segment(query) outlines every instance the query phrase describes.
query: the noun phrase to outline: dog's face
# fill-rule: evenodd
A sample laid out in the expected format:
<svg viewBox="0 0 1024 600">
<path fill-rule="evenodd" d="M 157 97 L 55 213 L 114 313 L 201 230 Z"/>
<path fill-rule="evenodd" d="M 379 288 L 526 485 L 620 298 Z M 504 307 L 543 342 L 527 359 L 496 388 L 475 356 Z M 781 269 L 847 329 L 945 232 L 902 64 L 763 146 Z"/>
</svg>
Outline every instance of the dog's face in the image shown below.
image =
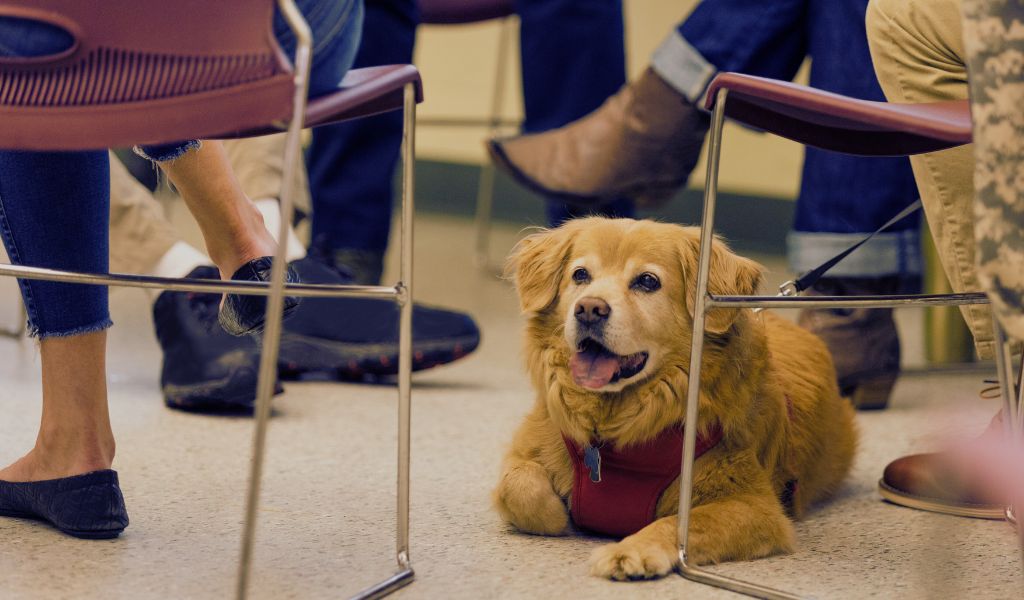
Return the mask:
<svg viewBox="0 0 1024 600">
<path fill-rule="evenodd" d="M 619 392 L 683 361 L 689 352 L 699 233 L 695 228 L 627 219 L 590 218 L 572 221 L 560 228 L 531 236 L 520 244 L 509 265 L 514 270 L 522 308 L 550 326 L 551 338 L 541 343 L 563 344 L 566 368 L 575 387 L 595 392 Z M 713 244 L 712 275 L 708 285 L 713 293 L 748 294 L 756 289 L 762 270 L 756 263 L 732 254 L 720 241 Z M 729 329 L 738 311 L 709 311 L 706 327 L 710 333 L 722 333 Z"/>
</svg>

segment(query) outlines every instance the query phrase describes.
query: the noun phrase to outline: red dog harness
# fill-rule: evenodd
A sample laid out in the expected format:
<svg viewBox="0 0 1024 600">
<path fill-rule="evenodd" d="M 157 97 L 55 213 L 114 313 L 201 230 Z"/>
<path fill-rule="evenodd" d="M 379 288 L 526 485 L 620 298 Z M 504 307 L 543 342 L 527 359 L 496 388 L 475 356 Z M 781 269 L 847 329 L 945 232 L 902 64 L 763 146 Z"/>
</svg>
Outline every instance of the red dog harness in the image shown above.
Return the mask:
<svg viewBox="0 0 1024 600">
<path fill-rule="evenodd" d="M 573 464 L 574 480 L 571 501 L 571 515 L 576 526 L 603 534 L 622 537 L 633 534 L 655 520 L 657 503 L 663 492 L 680 475 L 683 441 L 683 427 L 672 427 L 650 441 L 623 449 L 618 449 L 593 442 L 584 449 L 567 437 L 563 438 Z M 699 457 L 718 444 L 722 437 L 721 428 L 716 424 L 708 436 L 697 435 L 695 457 Z"/>
</svg>

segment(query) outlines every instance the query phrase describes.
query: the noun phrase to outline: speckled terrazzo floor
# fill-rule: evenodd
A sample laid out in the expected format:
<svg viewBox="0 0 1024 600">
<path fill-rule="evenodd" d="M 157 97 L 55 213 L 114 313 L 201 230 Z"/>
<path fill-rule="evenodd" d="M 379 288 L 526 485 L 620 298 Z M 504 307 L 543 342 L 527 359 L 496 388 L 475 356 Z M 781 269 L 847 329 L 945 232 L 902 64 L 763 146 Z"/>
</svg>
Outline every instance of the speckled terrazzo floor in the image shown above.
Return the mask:
<svg viewBox="0 0 1024 600">
<path fill-rule="evenodd" d="M 414 389 L 412 555 L 418 579 L 395 598 L 722 598 L 735 596 L 673 577 L 650 583 L 611 583 L 587 576 L 584 561 L 600 540 L 577 537 L 541 538 L 509 533 L 489 509 L 488 495 L 496 476 L 502 449 L 531 399 L 519 360 L 519 321 L 510 287 L 495 277 L 475 271 L 470 261 L 471 231 L 466 221 L 422 218 L 417 239 L 417 297 L 471 311 L 480 321 L 485 337 L 480 351 L 461 363 L 416 376 Z M 74 541 L 36 523 L 0 518 L 0 599 L 73 599 L 224 598 L 232 596 L 251 431 L 249 419 L 204 417 L 165 410 L 156 387 L 160 354 L 152 335 L 147 296 L 128 290 L 114 295 L 115 328 L 110 343 L 111 410 L 119 441 L 117 462 L 133 523 L 119 540 L 103 542 Z M 1002 523 L 944 517 L 883 504 L 873 489 L 885 462 L 909 451 L 929 449 L 944 433 L 981 429 L 996 409 L 992 402 L 975 400 L 985 373 L 905 376 L 896 388 L 894 406 L 886 412 L 859 415 L 863 445 L 854 472 L 839 497 L 798 524 L 800 551 L 790 556 L 719 566 L 716 570 L 821 598 L 1012 598 L 1021 596 L 1020 562 L 1010 529 Z M 392 572 L 395 393 L 389 386 L 288 383 L 271 426 L 253 598 L 343 598 Z M 32 342 L 0 340 L 0 460 L 10 461 L 31 444 L 38 418 L 38 359 Z M 920 315 L 900 314 L 909 361 L 919 358 Z M 494 248 L 506 247 L 515 231 L 501 230 Z M 766 259 L 779 281 L 783 276 L 778 259 Z"/>
</svg>

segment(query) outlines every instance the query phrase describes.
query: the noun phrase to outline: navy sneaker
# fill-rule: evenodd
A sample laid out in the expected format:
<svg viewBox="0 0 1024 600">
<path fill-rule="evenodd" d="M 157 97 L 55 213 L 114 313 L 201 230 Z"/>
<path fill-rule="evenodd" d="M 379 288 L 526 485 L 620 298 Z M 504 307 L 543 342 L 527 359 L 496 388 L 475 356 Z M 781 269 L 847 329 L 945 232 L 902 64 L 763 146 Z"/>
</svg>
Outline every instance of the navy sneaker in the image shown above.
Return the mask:
<svg viewBox="0 0 1024 600">
<path fill-rule="evenodd" d="M 259 352 L 256 340 L 252 337 L 236 337 L 225 332 L 218 322 L 218 310 L 221 294 L 164 291 L 152 306 L 156 335 L 163 351 L 161 386 L 167 407 L 202 412 L 251 412 L 254 406 L 259 365 Z M 201 266 L 190 272 L 189 278 L 218 279 L 220 274 L 214 266 Z"/>
<path fill-rule="evenodd" d="M 295 379 L 307 373 L 315 373 L 346 381 L 394 375 L 398 372 L 398 338 L 399 308 L 393 301 L 383 299 L 345 298 L 304 298 L 290 319 L 284 324 L 279 361 L 279 376 L 283 379 Z M 416 304 L 413 313 L 413 371 L 419 371 L 458 360 L 476 349 L 480 341 L 479 327 L 468 314 Z M 351 279 L 341 272 L 311 257 L 290 263 L 304 283 L 351 284 Z"/>
</svg>

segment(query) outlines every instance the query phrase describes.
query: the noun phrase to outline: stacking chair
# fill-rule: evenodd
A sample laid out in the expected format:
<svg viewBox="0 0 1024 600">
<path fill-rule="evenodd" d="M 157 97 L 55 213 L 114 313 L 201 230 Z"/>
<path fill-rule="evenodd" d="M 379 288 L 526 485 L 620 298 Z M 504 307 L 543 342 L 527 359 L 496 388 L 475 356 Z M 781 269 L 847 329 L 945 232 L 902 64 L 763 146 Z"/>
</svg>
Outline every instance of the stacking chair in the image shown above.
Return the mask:
<svg viewBox="0 0 1024 600">
<path fill-rule="evenodd" d="M 487 127 L 489 138 L 498 135 L 502 129 L 518 125 L 518 121 L 510 121 L 502 117 L 510 49 L 514 30 L 512 17 L 516 14 L 513 0 L 418 0 L 421 24 L 430 25 L 452 25 L 476 23 L 494 19 L 502 19 L 489 115 L 485 118 L 447 117 L 423 117 L 418 120 L 419 126 L 470 127 Z M 495 178 L 494 165 L 489 161 L 484 162 L 478 183 L 475 211 L 475 263 L 482 268 L 487 267 L 490 261 L 489 252 Z"/>
<path fill-rule="evenodd" d="M 822 149 L 867 156 L 900 156 L 931 152 L 967 144 L 973 139 L 968 101 L 956 101 L 927 104 L 897 104 L 857 100 L 795 84 L 732 73 L 718 74 L 709 87 L 705 107 L 713 111 L 703 208 L 686 415 L 686 423 L 697 423 L 705 320 L 706 311 L 722 308 L 860 308 L 985 304 L 988 298 L 980 293 L 917 295 L 800 297 L 798 286 L 791 282 L 782 285 L 778 296 L 729 296 L 708 294 L 708 285 L 723 124 L 726 117 L 755 128 Z M 687 579 L 755 597 L 788 599 L 800 596 L 755 583 L 724 576 L 690 565 L 687 554 L 688 536 L 692 498 L 696 427 L 685 427 L 678 520 L 678 540 L 682 575 Z M 1010 350 L 1000 326 L 996 321 L 997 368 L 1008 432 L 1020 441 L 1024 412 L 1021 408 L 1024 389 L 1019 375 L 1015 382 L 1010 370 Z"/>
<path fill-rule="evenodd" d="M 73 35 L 73 46 L 56 55 L 20 59 L 0 58 L 0 148 L 36 151 L 79 150 L 181 140 L 244 137 L 287 131 L 284 174 L 280 204 L 282 224 L 270 284 L 177 279 L 98 273 L 79 273 L 14 265 L 0 265 L 0 275 L 97 285 L 269 296 L 260 367 L 251 471 L 236 592 L 239 599 L 247 595 L 267 428 L 275 380 L 284 296 L 382 298 L 400 304 L 400 335 L 398 435 L 397 571 L 393 576 L 364 590 L 357 597 L 379 597 L 413 581 L 409 552 L 409 470 L 412 288 L 413 180 L 415 105 L 423 99 L 418 71 L 408 64 L 352 70 L 337 91 L 307 102 L 312 36 L 293 0 L 275 2 L 298 40 L 294 64 L 290 63 L 272 35 L 273 0 L 107 0 L 97 3 L 74 0 L 0 0 L 0 16 L 25 18 L 55 25 Z M 292 182 L 300 165 L 300 129 L 399 109 L 404 110 L 401 257 L 400 279 L 394 286 L 284 285 L 285 251 L 292 205 Z"/>
</svg>

